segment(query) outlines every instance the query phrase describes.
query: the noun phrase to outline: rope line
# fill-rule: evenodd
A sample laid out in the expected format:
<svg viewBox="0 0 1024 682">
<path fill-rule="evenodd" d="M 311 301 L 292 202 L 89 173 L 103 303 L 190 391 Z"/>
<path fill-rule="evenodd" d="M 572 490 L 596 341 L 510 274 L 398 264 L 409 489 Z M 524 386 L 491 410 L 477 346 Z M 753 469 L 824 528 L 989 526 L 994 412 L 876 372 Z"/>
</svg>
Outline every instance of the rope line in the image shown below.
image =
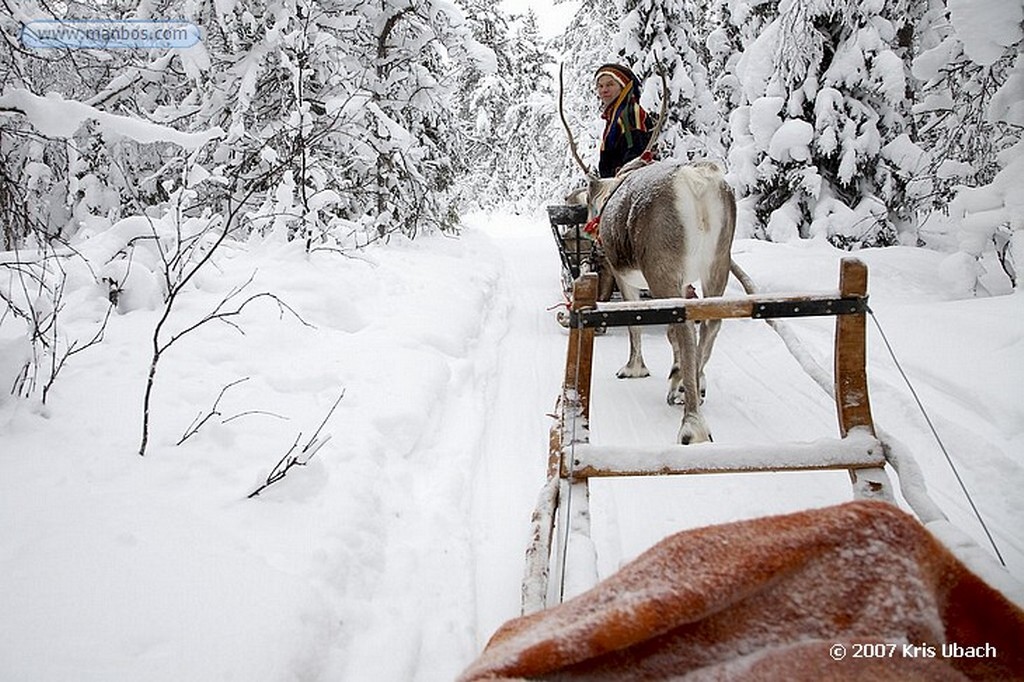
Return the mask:
<svg viewBox="0 0 1024 682">
<path fill-rule="evenodd" d="M 869 307 L 868 312 L 883 341 L 885 346 L 897 369 L 907 386 L 956 479 L 959 486 L 963 492 L 975 516 L 979 522 L 1001 565 L 1006 568 L 1006 563 L 990 530 L 960 474 L 958 469 L 932 421 L 928 412 L 896 355 L 892 346 L 880 323 L 874 313 Z"/>
</svg>

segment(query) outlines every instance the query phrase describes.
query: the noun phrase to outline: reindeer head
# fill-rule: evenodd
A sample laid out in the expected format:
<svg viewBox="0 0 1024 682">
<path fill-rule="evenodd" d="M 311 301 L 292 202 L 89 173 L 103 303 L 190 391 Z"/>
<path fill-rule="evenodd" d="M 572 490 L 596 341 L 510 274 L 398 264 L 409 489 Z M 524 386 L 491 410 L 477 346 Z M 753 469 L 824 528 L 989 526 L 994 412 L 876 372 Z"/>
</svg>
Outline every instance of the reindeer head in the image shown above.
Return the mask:
<svg viewBox="0 0 1024 682">
<path fill-rule="evenodd" d="M 605 204 L 624 179 L 625 175 L 618 175 L 612 178 L 602 178 L 590 175 L 585 199 L 588 210 L 588 219 L 593 218 L 601 214 Z"/>
</svg>

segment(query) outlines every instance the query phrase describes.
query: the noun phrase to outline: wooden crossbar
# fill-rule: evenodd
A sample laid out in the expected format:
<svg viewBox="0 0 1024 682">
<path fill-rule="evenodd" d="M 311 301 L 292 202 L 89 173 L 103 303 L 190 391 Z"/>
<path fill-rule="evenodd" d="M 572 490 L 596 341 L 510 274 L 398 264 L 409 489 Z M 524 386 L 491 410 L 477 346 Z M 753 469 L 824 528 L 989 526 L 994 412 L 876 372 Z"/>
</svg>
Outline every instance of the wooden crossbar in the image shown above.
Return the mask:
<svg viewBox="0 0 1024 682">
<path fill-rule="evenodd" d="M 829 438 L 800 443 L 730 445 L 711 443 L 657 446 L 653 447 L 578 445 L 572 450 L 572 463 L 567 462 L 561 475 L 578 478 L 735 473 L 863 469 L 885 466 L 882 444 L 867 431 L 856 430 L 844 439 Z"/>
<path fill-rule="evenodd" d="M 570 314 L 570 326 L 589 328 L 679 323 L 685 321 L 704 321 L 716 319 L 766 319 L 798 317 L 850 315 L 863 314 L 867 309 L 867 297 L 843 297 L 837 292 L 812 295 L 789 296 L 771 295 L 757 295 L 700 299 L 667 298 L 634 302 L 618 302 L 600 303 Z"/>
</svg>

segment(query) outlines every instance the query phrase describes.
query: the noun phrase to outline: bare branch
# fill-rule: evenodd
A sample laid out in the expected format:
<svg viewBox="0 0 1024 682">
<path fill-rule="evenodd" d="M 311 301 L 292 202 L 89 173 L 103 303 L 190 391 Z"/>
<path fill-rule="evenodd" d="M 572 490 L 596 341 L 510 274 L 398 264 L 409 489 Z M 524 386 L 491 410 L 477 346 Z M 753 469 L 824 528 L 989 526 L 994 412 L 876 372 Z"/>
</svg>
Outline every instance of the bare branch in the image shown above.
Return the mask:
<svg viewBox="0 0 1024 682">
<path fill-rule="evenodd" d="M 223 419 L 221 423 L 226 424 L 230 422 L 243 417 L 257 415 L 268 416 L 287 421 L 289 418 L 275 413 L 263 410 L 247 410 Z"/>
<path fill-rule="evenodd" d="M 212 418 L 222 416 L 218 408 L 220 402 L 227 390 L 239 384 L 249 380 L 250 377 L 245 377 L 229 383 L 223 386 L 209 411 L 205 415 L 199 413 L 177 442 L 175 446 L 183 444 L 189 438 L 194 435 Z"/>
<path fill-rule="evenodd" d="M 322 440 L 318 440 L 321 432 L 345 395 L 344 388 L 311 438 L 297 454 L 293 454 L 302 438 L 301 431 L 297 436 L 294 442 L 285 454 L 272 469 L 264 483 L 247 495 L 247 499 L 251 499 L 257 496 L 265 489 L 284 478 L 289 470 L 296 466 L 306 466 L 321 448 L 330 440 L 330 435 Z"/>
</svg>

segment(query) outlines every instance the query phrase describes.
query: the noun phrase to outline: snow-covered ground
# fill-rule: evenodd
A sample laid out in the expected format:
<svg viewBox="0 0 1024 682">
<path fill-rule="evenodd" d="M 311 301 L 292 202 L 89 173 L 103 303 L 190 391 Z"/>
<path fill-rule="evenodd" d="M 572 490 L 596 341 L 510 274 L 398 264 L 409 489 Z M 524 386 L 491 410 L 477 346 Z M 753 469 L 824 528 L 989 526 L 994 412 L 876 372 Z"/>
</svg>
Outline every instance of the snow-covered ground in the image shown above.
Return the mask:
<svg viewBox="0 0 1024 682">
<path fill-rule="evenodd" d="M 152 442 L 144 459 L 137 454 L 155 308 L 142 307 L 111 319 L 103 345 L 73 357 L 43 404 L 0 397 L 0 576 L 0 679 L 13 682 L 209 680 L 451 680 L 474 658 L 494 629 L 517 613 L 529 518 L 543 479 L 550 417 L 561 379 L 567 337 L 547 308 L 561 301 L 557 256 L 544 219 L 470 216 L 462 238 L 425 237 L 355 254 L 304 253 L 299 244 L 236 244 L 184 294 L 171 325 L 183 329 L 254 274 L 250 292 L 272 291 L 303 318 L 283 314 L 267 298 L 250 305 L 235 327 L 207 325 L 176 343 L 161 361 L 154 397 Z M 983 567 L 1018 603 L 1024 600 L 1024 404 L 1024 297 L 964 298 L 946 277 L 945 253 L 903 247 L 858 253 L 870 266 L 871 305 L 1006 559 L 1008 574 Z M 592 507 L 600 573 L 605 576 L 664 535 L 687 527 L 839 502 L 851 496 L 846 474 L 762 474 L 595 482 Z M 807 440 L 836 434 L 834 406 L 767 326 L 757 321 L 727 321 L 709 367 L 706 413 L 719 443 Z M 627 354 L 624 329 L 597 339 L 592 426 L 594 443 L 671 443 L 680 415 L 662 399 L 669 354 L 660 330 L 650 329 L 645 349 L 653 377 L 623 383 L 612 376 Z M 949 466 L 872 324 L 869 374 L 875 420 L 884 433 L 916 456 L 931 495 L 954 524 L 991 555 L 991 548 Z M 734 256 L 765 291 L 833 290 L 842 253 L 820 242 L 777 244 L 741 240 Z M 314 457 L 253 499 L 246 499 L 293 445 L 308 443 L 341 395 L 320 436 L 331 436 Z M 812 320 L 789 323 L 812 357 L 828 368 L 831 362 L 832 322 Z M 103 290 L 81 293 L 65 324 L 85 330 L 102 317 Z M 195 417 L 210 412 L 223 387 L 242 379 L 224 392 L 215 412 L 193 436 L 176 445 Z"/>
</svg>

